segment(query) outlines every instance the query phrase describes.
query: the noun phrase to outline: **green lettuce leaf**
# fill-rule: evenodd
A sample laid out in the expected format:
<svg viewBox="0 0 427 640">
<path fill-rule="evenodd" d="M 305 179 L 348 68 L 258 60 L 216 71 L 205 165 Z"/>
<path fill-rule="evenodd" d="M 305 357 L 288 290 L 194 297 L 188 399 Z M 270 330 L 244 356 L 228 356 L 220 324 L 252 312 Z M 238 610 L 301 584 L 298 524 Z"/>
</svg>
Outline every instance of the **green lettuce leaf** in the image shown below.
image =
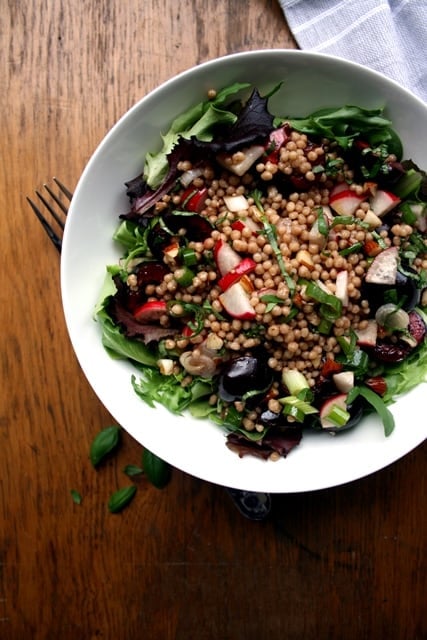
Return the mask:
<svg viewBox="0 0 427 640">
<path fill-rule="evenodd" d="M 117 359 L 129 359 L 137 363 L 151 367 L 155 367 L 158 359 L 158 354 L 140 341 L 128 338 L 122 334 L 119 328 L 113 322 L 104 307 L 99 309 L 96 317 L 102 328 L 102 344 L 112 358 Z"/>
<path fill-rule="evenodd" d="M 144 376 L 137 380 L 135 376 L 132 376 L 132 384 L 134 389 L 138 396 L 146 402 L 149 406 L 154 407 L 156 402 L 163 405 L 173 413 L 180 414 L 193 403 L 199 399 L 212 393 L 212 382 L 199 378 L 194 378 L 190 384 L 184 386 L 180 385 L 184 374 L 164 376 L 158 369 L 148 369 L 144 371 Z"/>
<path fill-rule="evenodd" d="M 249 87 L 249 83 L 234 83 L 218 92 L 217 97 L 199 103 L 177 117 L 172 123 L 168 131 L 162 136 L 163 144 L 159 152 L 149 152 L 146 156 L 144 171 L 144 178 L 151 189 L 157 188 L 167 173 L 168 167 L 167 155 L 171 152 L 180 137 L 188 139 L 194 136 L 203 141 L 212 141 L 215 127 L 221 124 L 233 124 L 238 116 L 230 109 L 220 109 L 229 96 Z"/>
</svg>

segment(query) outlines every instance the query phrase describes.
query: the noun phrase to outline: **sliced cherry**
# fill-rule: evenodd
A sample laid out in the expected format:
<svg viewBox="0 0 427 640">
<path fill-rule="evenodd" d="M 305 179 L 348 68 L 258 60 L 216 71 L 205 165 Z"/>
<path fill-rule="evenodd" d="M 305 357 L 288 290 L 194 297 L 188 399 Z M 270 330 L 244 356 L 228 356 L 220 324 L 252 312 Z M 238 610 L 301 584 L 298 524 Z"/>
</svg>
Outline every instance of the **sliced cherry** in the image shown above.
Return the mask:
<svg viewBox="0 0 427 640">
<path fill-rule="evenodd" d="M 401 342 L 395 343 L 385 340 L 378 340 L 376 345 L 372 348 L 371 352 L 374 358 L 382 362 L 391 363 L 397 363 L 403 361 L 408 355 L 412 349 L 410 345 Z"/>
<path fill-rule="evenodd" d="M 419 345 L 425 338 L 427 329 L 425 323 L 420 314 L 415 311 L 411 311 L 409 314 L 409 323 L 408 330 L 411 335 Z"/>
<path fill-rule="evenodd" d="M 163 255 L 164 249 L 171 244 L 173 237 L 159 222 L 150 229 L 147 235 L 147 243 L 150 250 L 152 254 L 155 258 L 162 259 Z"/>
<path fill-rule="evenodd" d="M 167 268 L 164 264 L 156 262 L 144 262 L 139 265 L 136 271 L 137 283 L 138 287 L 143 287 L 149 284 L 160 284 L 165 276 L 168 272 Z"/>
<path fill-rule="evenodd" d="M 185 231 L 185 238 L 190 241 L 201 242 L 210 236 L 213 230 L 213 226 L 208 219 L 195 213 L 193 214 L 188 214 L 170 213 L 164 216 L 165 225 L 175 234 L 184 229 Z"/>
</svg>

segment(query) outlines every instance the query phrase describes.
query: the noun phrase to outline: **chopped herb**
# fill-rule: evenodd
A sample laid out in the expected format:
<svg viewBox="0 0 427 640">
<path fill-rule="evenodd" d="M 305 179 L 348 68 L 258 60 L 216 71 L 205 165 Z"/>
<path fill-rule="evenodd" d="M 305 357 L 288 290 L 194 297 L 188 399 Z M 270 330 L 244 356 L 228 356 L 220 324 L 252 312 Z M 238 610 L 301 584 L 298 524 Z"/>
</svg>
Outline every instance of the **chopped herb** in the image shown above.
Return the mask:
<svg viewBox="0 0 427 640">
<path fill-rule="evenodd" d="M 288 287 L 290 292 L 293 292 L 295 288 L 295 284 L 287 271 L 283 257 L 277 242 L 276 231 L 275 227 L 266 218 L 261 200 L 261 192 L 257 190 L 252 193 L 252 196 L 256 206 L 261 214 L 260 218 L 263 225 L 265 234 L 274 252 L 282 274 Z"/>
<path fill-rule="evenodd" d="M 340 255 L 344 256 L 361 251 L 363 249 L 363 245 L 361 242 L 357 242 L 352 245 L 341 250 L 339 252 Z"/>
</svg>

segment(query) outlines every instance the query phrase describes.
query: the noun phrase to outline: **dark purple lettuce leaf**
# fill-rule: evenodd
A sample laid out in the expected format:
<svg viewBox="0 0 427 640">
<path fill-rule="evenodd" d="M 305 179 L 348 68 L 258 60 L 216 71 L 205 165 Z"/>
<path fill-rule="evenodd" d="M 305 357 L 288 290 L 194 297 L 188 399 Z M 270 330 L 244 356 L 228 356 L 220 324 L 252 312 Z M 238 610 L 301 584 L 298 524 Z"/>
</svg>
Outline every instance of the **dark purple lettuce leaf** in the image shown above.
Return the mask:
<svg viewBox="0 0 427 640">
<path fill-rule="evenodd" d="M 141 339 L 146 345 L 153 341 L 158 341 L 166 337 L 177 334 L 179 330 L 173 327 L 167 328 L 154 324 L 143 324 L 139 322 L 134 318 L 133 314 L 123 307 L 117 299 L 113 297 L 109 303 L 107 311 L 113 322 L 119 326 L 127 338 L 136 338 Z"/>
<path fill-rule="evenodd" d="M 261 97 L 257 89 L 254 89 L 246 104 L 240 113 L 235 123 L 211 142 L 194 141 L 195 146 L 205 149 L 214 154 L 221 152 L 231 153 L 252 145 L 266 142 L 271 132 L 274 128 L 273 123 L 274 118 L 268 111 L 267 107 L 268 99 Z"/>
<path fill-rule="evenodd" d="M 193 146 L 192 142 L 181 138 L 172 151 L 168 156 L 169 170 L 163 181 L 157 189 L 153 190 L 150 189 L 142 176 L 134 178 L 125 184 L 128 188 L 127 193 L 131 203 L 131 208 L 128 213 L 119 215 L 121 219 L 140 222 L 142 218 L 154 217 L 156 215 L 154 210 L 150 211 L 155 204 L 174 186 L 178 173 L 178 163 L 182 160 L 194 155 L 192 150 Z"/>
<path fill-rule="evenodd" d="M 299 444 L 302 438 L 302 429 L 298 427 L 289 427 L 284 429 L 270 429 L 265 437 L 259 441 L 251 441 L 247 439 L 242 435 L 234 433 L 228 435 L 226 444 L 228 448 L 242 457 L 246 455 L 252 455 L 267 460 L 273 451 L 285 458 L 293 448 Z"/>
</svg>

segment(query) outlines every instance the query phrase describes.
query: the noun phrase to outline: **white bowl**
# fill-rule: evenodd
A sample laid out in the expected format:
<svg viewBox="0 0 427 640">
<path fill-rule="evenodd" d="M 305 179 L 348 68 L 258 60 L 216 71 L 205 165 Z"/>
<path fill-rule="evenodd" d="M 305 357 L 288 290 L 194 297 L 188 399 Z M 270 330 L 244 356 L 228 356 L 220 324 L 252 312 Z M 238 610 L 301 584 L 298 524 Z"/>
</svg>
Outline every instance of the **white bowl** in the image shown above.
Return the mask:
<svg viewBox="0 0 427 640">
<path fill-rule="evenodd" d="M 141 172 L 145 153 L 160 147 L 160 135 L 175 116 L 205 97 L 208 88 L 220 88 L 236 81 L 253 83 L 263 94 L 283 80 L 283 88 L 269 101 L 270 112 L 282 115 L 302 116 L 322 107 L 352 104 L 367 108 L 385 107 L 404 143 L 405 155 L 423 167 L 427 167 L 427 106 L 409 92 L 377 73 L 355 64 L 331 56 L 291 50 L 262 50 L 231 55 L 202 64 L 171 79 L 142 99 L 123 116 L 102 141 L 83 172 L 72 201 L 65 231 L 61 263 L 61 282 L 64 311 L 71 341 L 84 374 L 100 400 L 118 423 L 140 443 L 177 468 L 201 479 L 222 485 L 247 490 L 284 493 L 316 490 L 343 484 L 370 474 L 394 462 L 423 442 L 427 434 L 427 424 L 423 411 L 426 388 L 422 385 L 391 406 L 397 426 L 389 438 L 384 438 L 382 426 L 376 416 L 365 419 L 361 425 L 334 438 L 324 434 L 306 433 L 300 445 L 286 458 L 274 463 L 251 457 L 240 458 L 226 447 L 224 431 L 209 422 L 174 416 L 161 406 L 151 410 L 134 392 L 129 378 L 135 371 L 131 364 L 111 359 L 101 345 L 100 328 L 93 318 L 93 312 L 104 278 L 106 265 L 117 261 L 119 253 L 111 238 L 120 214 L 128 207 L 123 183 Z"/>
</svg>

